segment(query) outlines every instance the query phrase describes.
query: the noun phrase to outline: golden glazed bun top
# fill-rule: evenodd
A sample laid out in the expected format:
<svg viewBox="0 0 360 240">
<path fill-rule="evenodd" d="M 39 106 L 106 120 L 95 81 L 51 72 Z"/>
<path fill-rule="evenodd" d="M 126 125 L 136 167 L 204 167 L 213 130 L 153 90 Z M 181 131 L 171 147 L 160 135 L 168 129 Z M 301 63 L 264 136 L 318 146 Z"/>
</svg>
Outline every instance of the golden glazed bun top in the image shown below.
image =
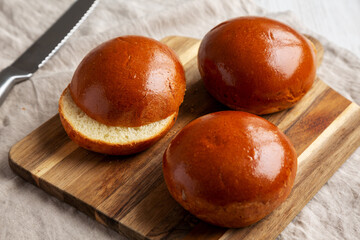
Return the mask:
<svg viewBox="0 0 360 240">
<path fill-rule="evenodd" d="M 72 97 L 77 106 L 89 116 L 99 122 L 111 126 L 124 126 L 135 127 L 144 125 L 164 119 L 176 112 L 183 100 L 186 82 L 183 68 L 176 55 L 169 47 L 155 40 L 149 38 L 138 36 L 123 36 L 108 41 L 100 45 L 87 54 L 74 73 L 69 89 Z"/>
<path fill-rule="evenodd" d="M 227 227 L 241 227 L 254 223 L 268 214 L 286 199 L 292 188 L 297 168 L 297 158 L 295 150 L 288 138 L 273 124 L 262 118 L 249 113 L 237 111 L 224 111 L 206 115 L 193 121 L 183 128 L 171 142 L 164 155 L 163 164 L 164 177 L 171 195 L 186 209 L 201 219 L 216 225 Z"/>
<path fill-rule="evenodd" d="M 290 27 L 277 21 L 260 17 L 241 17 L 221 23 L 210 31 L 204 38 L 200 46 L 198 55 L 199 69 L 207 90 L 219 101 L 233 109 L 246 111 L 257 114 L 266 114 L 282 110 L 293 106 L 312 86 L 316 74 L 315 55 L 313 46 L 306 38 Z"/>
</svg>

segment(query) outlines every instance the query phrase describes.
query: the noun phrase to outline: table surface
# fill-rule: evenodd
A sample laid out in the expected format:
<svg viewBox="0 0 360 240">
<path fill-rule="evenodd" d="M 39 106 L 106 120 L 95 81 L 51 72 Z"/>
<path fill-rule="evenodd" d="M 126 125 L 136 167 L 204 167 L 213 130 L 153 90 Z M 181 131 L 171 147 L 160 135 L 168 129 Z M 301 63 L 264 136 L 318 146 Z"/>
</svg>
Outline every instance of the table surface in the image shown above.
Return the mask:
<svg viewBox="0 0 360 240">
<path fill-rule="evenodd" d="M 14 177 L 7 164 L 8 151 L 11 145 L 51 117 L 57 110 L 57 102 L 50 99 L 56 99 L 67 84 L 77 63 L 95 41 L 95 39 L 103 39 L 100 34 L 90 41 L 83 41 L 81 45 L 76 45 L 79 36 L 108 29 L 108 35 L 127 32 L 133 34 L 142 29 L 142 34 L 156 34 L 165 36 L 170 34 L 188 32 L 177 19 L 170 22 L 161 22 L 164 28 L 155 25 L 147 26 L 148 22 L 142 22 L 140 18 L 148 13 L 150 4 L 152 14 L 158 18 L 165 15 L 173 6 L 177 8 L 180 2 L 192 2 L 198 5 L 220 1 L 200 0 L 176 0 L 171 1 L 153 0 L 138 0 L 134 1 L 118 0 L 107 0 L 100 3 L 98 8 L 74 34 L 66 45 L 41 69 L 31 79 L 14 88 L 7 101 L 0 109 L 0 211 L 3 215 L 0 219 L 0 239 L 123 239 L 122 236 L 104 227 L 73 208 L 56 200 L 22 180 Z M 354 191 L 354 186 L 360 188 L 360 180 L 357 170 L 360 163 L 360 148 L 355 153 L 334 176 L 314 199 L 288 227 L 278 239 L 287 239 L 289 235 L 293 239 L 326 239 L 322 233 L 328 232 L 326 236 L 339 232 L 333 239 L 354 239 L 360 235 L 360 208 L 356 207 L 360 198 L 360 191 Z M 254 0 L 252 1 L 267 10 L 274 12 L 290 10 L 308 28 L 322 35 L 330 41 L 350 51 L 360 58 L 360 0 L 345 0 L 341 1 L 331 0 Z M 75 0 L 52 1 L 37 1 L 15 0 L 0 0 L 0 30 L 6 30 L 6 34 L 0 35 L 0 69 L 6 67 L 42 33 L 47 29 L 56 18 Z M 233 9 L 238 9 L 244 1 L 222 1 L 228 8 L 217 11 L 214 7 L 205 9 L 221 15 L 224 10 L 234 13 Z M 212 18 L 205 22 L 191 23 L 194 29 L 201 29 L 208 24 L 215 24 Z M 118 7 L 113 15 L 105 15 L 113 6 Z M 197 9 L 196 14 L 210 15 Z M 136 19 L 135 23 L 142 23 L 141 27 L 128 20 Z M 177 28 L 168 28 L 172 23 Z M 344 227 L 349 229 L 344 236 Z M 312 213 L 315 208 L 317 215 Z M 68 58 L 71 53 L 72 59 Z"/>
</svg>

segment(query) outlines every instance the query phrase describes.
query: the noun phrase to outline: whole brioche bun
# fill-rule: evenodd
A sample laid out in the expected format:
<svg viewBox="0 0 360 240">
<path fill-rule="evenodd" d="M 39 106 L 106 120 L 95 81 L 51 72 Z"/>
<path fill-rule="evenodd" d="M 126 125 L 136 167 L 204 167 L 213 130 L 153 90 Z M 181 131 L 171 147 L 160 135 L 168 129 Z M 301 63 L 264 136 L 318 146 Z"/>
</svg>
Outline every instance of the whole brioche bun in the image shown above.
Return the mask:
<svg viewBox="0 0 360 240">
<path fill-rule="evenodd" d="M 108 41 L 100 45 L 87 54 L 79 65 L 74 74 L 69 88 L 72 97 L 77 106 L 89 116 L 99 122 L 107 125 L 136 127 L 158 121 L 168 117 L 178 111 L 179 107 L 183 100 L 185 89 L 185 80 L 183 68 L 175 53 L 167 46 L 155 40 L 149 38 L 138 36 L 123 36 Z"/>
<path fill-rule="evenodd" d="M 221 23 L 206 34 L 201 43 L 198 54 L 198 66 L 206 88 L 217 100 L 233 109 L 245 111 L 260 115 L 276 112 L 290 107 L 300 100 L 311 87 L 316 75 L 315 54 L 314 47 L 310 41 L 290 27 L 277 21 L 260 17 L 241 17 Z"/>
<path fill-rule="evenodd" d="M 297 171 L 297 159 L 295 150 L 288 138 L 273 124 L 264 119 L 252 114 L 238 111 L 224 111 L 206 115 L 193 121 L 183 128 L 171 142 L 164 154 L 163 163 L 163 173 L 169 191 L 173 198 L 187 210 L 202 220 L 218 226 L 235 228 L 242 227 L 255 223 L 270 213 L 284 201 L 291 191 Z"/>
<path fill-rule="evenodd" d="M 126 36 L 113 39 L 100 45 L 86 55 L 76 70 L 70 84 L 64 91 L 59 101 L 59 115 L 65 130 L 71 139 L 84 148 L 101 153 L 116 155 L 124 155 L 136 153 L 149 147 L 166 134 L 175 122 L 178 114 L 179 107 L 183 100 L 186 84 L 183 67 L 174 52 L 167 46 L 157 41 L 148 38 L 137 36 Z"/>
</svg>

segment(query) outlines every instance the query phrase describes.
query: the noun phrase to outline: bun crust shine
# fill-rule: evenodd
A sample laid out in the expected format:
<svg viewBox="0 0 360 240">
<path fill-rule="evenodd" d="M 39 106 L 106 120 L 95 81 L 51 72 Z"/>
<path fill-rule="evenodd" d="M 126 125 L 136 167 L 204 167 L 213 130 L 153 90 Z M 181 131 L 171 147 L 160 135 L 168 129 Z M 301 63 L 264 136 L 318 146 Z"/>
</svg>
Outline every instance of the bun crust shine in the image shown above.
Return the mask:
<svg viewBox="0 0 360 240">
<path fill-rule="evenodd" d="M 297 171 L 297 160 L 296 153 L 290 141 L 276 126 L 264 119 L 252 114 L 238 111 L 224 111 L 206 115 L 193 121 L 183 128 L 171 142 L 164 154 L 163 163 L 163 173 L 169 191 L 175 200 L 190 212 L 202 220 L 219 226 L 236 228 L 246 226 L 256 222 L 263 218 L 271 212 L 285 200 L 291 191 Z"/>
<path fill-rule="evenodd" d="M 77 106 L 81 109 L 89 116 L 99 122 L 107 125 L 116 126 L 120 126 L 137 127 L 161 120 L 168 117 L 177 111 L 183 100 L 185 89 L 185 79 L 183 67 L 174 52 L 167 46 L 155 40 L 149 38 L 138 36 L 123 36 L 108 41 L 100 45 L 91 51 L 81 62 L 75 72 L 69 88 L 72 97 Z"/>
<path fill-rule="evenodd" d="M 241 17 L 221 23 L 206 34 L 201 43 L 198 54 L 199 69 L 206 88 L 217 100 L 233 109 L 245 111 L 260 115 L 276 112 L 290 107 L 300 100 L 311 87 L 316 76 L 315 53 L 314 48 L 310 41 L 289 26 L 274 20 L 260 17 Z"/>
</svg>

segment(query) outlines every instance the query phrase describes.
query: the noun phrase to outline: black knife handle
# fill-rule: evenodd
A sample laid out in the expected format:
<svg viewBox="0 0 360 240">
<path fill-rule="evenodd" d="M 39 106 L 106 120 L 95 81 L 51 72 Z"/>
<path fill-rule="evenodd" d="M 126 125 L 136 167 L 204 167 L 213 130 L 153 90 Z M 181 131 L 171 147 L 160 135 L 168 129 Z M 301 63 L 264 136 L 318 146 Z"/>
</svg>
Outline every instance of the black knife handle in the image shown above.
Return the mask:
<svg viewBox="0 0 360 240">
<path fill-rule="evenodd" d="M 9 66 L 0 72 L 0 107 L 14 85 L 31 77 L 33 75 L 30 73 L 28 73 L 18 69 L 12 66 Z"/>
</svg>

